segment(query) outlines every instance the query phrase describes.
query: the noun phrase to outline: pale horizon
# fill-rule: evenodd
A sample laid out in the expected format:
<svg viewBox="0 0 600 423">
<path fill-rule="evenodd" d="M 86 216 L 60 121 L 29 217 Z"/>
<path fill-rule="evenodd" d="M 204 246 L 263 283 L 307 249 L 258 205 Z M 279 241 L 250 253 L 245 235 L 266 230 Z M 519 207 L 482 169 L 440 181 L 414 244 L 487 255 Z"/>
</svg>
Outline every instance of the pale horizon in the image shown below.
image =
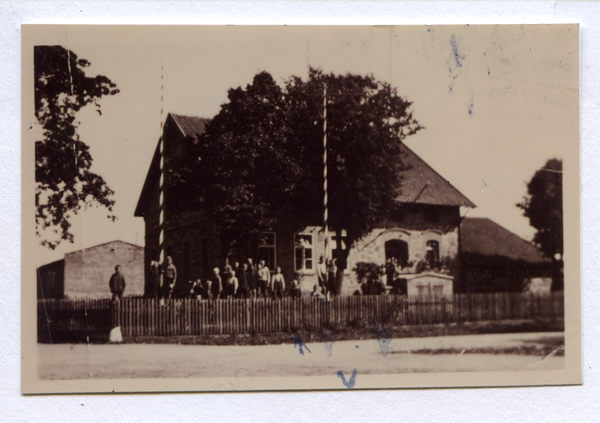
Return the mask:
<svg viewBox="0 0 600 423">
<path fill-rule="evenodd" d="M 478 207 L 465 213 L 469 217 L 487 217 L 530 242 L 535 232 L 516 205 L 526 194 L 526 182 L 551 158 L 565 159 L 566 140 L 578 139 L 578 47 L 561 43 L 561 29 L 544 33 L 554 39 L 537 39 L 539 28 L 527 26 L 522 32 L 517 26 L 423 27 L 267 27 L 252 36 L 245 36 L 246 27 L 172 28 L 167 38 L 164 30 L 144 27 L 129 28 L 126 36 L 117 29 L 109 34 L 102 28 L 81 33 L 79 27 L 55 27 L 43 39 L 43 44 L 59 44 L 92 63 L 86 72 L 88 76 L 106 75 L 121 91 L 118 95 L 101 98 L 102 117 L 89 105 L 78 114 L 80 139 L 89 145 L 94 162 L 91 170 L 101 175 L 115 192 L 117 223 L 110 222 L 103 208 L 84 210 L 73 219 L 74 244 L 63 241 L 55 251 L 38 245 L 28 251 L 38 266 L 63 258 L 66 253 L 117 240 L 144 246 L 144 222 L 133 215 L 160 133 L 161 122 L 171 113 L 213 118 L 227 99 L 227 89 L 249 84 L 256 73 L 265 70 L 279 82 L 294 75 L 306 79 L 309 65 L 325 72 L 371 74 L 397 88 L 399 94 L 413 103 L 413 115 L 425 129 L 404 140 L 408 146 Z M 31 109 L 31 129 L 23 133 L 24 142 L 43 139 Z M 164 89 L 160 90 L 161 72 L 164 76 Z"/>
</svg>

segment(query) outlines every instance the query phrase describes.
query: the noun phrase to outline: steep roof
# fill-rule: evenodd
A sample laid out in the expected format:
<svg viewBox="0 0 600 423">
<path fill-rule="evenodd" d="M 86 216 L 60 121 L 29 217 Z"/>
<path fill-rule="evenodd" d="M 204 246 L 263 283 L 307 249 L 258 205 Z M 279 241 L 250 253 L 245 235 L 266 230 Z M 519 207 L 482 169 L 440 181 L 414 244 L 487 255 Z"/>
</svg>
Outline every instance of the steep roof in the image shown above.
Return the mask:
<svg viewBox="0 0 600 423">
<path fill-rule="evenodd" d="M 448 206 L 466 206 L 472 208 L 477 207 L 473 203 L 432 168 L 406 145 L 402 143 L 403 163 L 409 168 L 403 174 L 401 193 L 397 198 L 397 201 L 405 203 L 426 204 Z"/>
<path fill-rule="evenodd" d="M 487 218 L 469 218 L 465 217 L 462 221 L 460 228 L 461 234 L 461 252 L 466 253 L 490 257 L 504 257 L 516 261 L 522 261 L 533 264 L 540 263 L 546 263 L 550 261 L 534 245 Z"/>
<path fill-rule="evenodd" d="M 194 116 L 189 116 L 170 113 L 170 115 L 178 126 L 180 130 L 184 137 L 196 137 L 202 134 L 206 131 L 206 128 L 211 119 Z"/>
<path fill-rule="evenodd" d="M 472 202 L 440 175 L 406 145 L 402 143 L 402 158 L 407 167 L 403 174 L 401 193 L 397 198 L 398 202 L 447 206 L 466 206 L 472 208 L 477 207 Z M 205 132 L 211 119 L 194 116 L 189 116 L 169 113 L 167 119 L 171 118 L 176 124 L 183 137 L 196 138 Z M 157 145 L 151 165 L 134 214 L 136 216 L 143 216 L 152 182 L 159 176 L 154 174 L 159 166 L 159 151 Z"/>
<path fill-rule="evenodd" d="M 159 137 L 155 150 L 136 208 L 133 216 L 140 217 L 144 216 L 150 196 L 153 184 L 157 183 L 159 178 L 160 160 L 160 139 Z M 206 128 L 211 119 L 194 116 L 189 116 L 169 113 L 165 121 L 171 120 L 175 123 L 178 130 L 184 138 L 197 138 L 206 131 Z"/>
</svg>

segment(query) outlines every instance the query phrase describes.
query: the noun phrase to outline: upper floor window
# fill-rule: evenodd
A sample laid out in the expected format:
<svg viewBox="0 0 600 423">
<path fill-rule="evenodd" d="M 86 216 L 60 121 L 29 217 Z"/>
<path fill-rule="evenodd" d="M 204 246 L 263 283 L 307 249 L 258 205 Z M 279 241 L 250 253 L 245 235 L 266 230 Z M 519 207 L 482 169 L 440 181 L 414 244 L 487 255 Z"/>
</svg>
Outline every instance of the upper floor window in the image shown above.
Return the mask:
<svg viewBox="0 0 600 423">
<path fill-rule="evenodd" d="M 294 241 L 295 247 L 295 270 L 298 271 L 308 270 L 313 272 L 314 268 L 313 239 L 312 235 L 297 234 Z"/>
</svg>

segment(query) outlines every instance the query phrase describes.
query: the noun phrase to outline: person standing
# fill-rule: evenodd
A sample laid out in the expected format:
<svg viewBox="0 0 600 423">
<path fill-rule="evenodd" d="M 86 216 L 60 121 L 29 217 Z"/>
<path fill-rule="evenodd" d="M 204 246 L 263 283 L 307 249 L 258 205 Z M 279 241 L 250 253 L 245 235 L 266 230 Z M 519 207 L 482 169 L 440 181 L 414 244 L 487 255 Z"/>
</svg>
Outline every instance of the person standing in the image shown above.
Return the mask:
<svg viewBox="0 0 600 423">
<path fill-rule="evenodd" d="M 150 298 L 153 299 L 159 297 L 160 293 L 160 278 L 159 263 L 155 261 L 151 261 L 150 266 L 148 277 L 148 282 L 145 290 L 145 294 L 146 298 Z"/>
<path fill-rule="evenodd" d="M 239 261 L 235 261 L 233 267 L 232 266 L 233 273 L 234 271 L 236 276 L 239 280 L 240 270 L 240 266 Z"/>
<path fill-rule="evenodd" d="M 260 260 L 258 268 L 258 281 L 259 287 L 258 291 L 260 296 L 265 297 L 267 296 L 267 291 L 270 284 L 270 272 L 268 268 L 265 264 L 265 260 Z"/>
<path fill-rule="evenodd" d="M 115 269 L 115 273 L 111 277 L 109 283 L 109 287 L 112 294 L 112 301 L 116 302 L 122 299 L 123 293 L 125 289 L 126 284 L 125 279 L 121 272 L 121 266 L 116 264 Z"/>
<path fill-rule="evenodd" d="M 237 297 L 244 299 L 249 298 L 250 292 L 248 281 L 248 267 L 245 262 L 241 267 L 238 279 L 239 286 L 237 292 Z"/>
<path fill-rule="evenodd" d="M 212 289 L 213 281 L 209 278 L 208 278 L 204 280 L 202 287 L 202 294 L 203 292 L 202 298 L 206 300 L 212 300 L 213 298 L 213 294 Z"/>
<path fill-rule="evenodd" d="M 223 269 L 223 274 L 222 272 L 223 277 L 225 280 L 226 281 L 229 279 L 231 274 L 233 270 L 230 264 L 229 263 L 229 258 L 225 258 L 225 261 Z"/>
<path fill-rule="evenodd" d="M 167 266 L 165 270 L 166 277 L 164 282 L 163 289 L 164 298 L 168 300 L 171 298 L 172 292 L 174 287 L 177 280 L 177 270 L 174 264 L 171 256 L 167 256 Z"/>
<path fill-rule="evenodd" d="M 224 299 L 236 297 L 235 296 L 238 286 L 238 280 L 235 275 L 235 271 L 232 270 L 228 275 L 228 279 L 226 280 L 224 292 Z"/>
<path fill-rule="evenodd" d="M 222 291 L 222 282 L 221 278 L 219 274 L 219 270 L 216 266 L 213 270 L 212 285 L 211 283 L 212 299 L 216 299 L 220 298 Z"/>
<path fill-rule="evenodd" d="M 256 297 L 257 284 L 256 271 L 252 258 L 248 258 L 247 261 L 247 269 L 246 269 L 249 294 L 253 296 L 251 297 Z"/>
<path fill-rule="evenodd" d="M 272 283 L 273 283 L 273 295 L 275 298 L 280 297 L 278 298 L 283 298 L 283 294 L 285 290 L 285 281 L 283 276 L 281 273 L 281 268 L 277 266 L 276 270 L 276 274 L 274 275 Z"/>
<path fill-rule="evenodd" d="M 318 285 L 320 286 L 322 290 L 326 290 L 327 288 L 327 269 L 326 264 L 324 261 L 324 257 L 320 256 L 317 266 Z"/>
<path fill-rule="evenodd" d="M 338 270 L 337 265 L 337 261 L 334 257 L 329 264 L 327 280 L 328 282 L 328 292 L 330 292 L 332 296 L 333 295 L 337 295 L 337 276 Z"/>
</svg>

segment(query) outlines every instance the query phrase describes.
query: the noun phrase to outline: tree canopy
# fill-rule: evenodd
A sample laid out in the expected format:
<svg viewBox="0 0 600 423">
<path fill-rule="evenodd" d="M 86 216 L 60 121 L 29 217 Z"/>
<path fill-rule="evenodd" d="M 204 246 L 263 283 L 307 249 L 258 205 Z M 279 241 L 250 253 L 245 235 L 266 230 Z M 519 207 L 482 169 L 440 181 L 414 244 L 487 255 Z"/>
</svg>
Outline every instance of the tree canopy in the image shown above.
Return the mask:
<svg viewBox="0 0 600 423">
<path fill-rule="evenodd" d="M 552 290 L 562 290 L 562 276 L 559 271 L 562 266 L 563 244 L 563 214 L 562 191 L 562 161 L 557 159 L 550 159 L 541 169 L 536 172 L 527 186 L 527 193 L 522 202 L 516 205 L 521 208 L 525 217 L 529 218 L 530 225 L 537 230 L 533 240 L 545 255 L 553 260 L 555 267 Z"/>
<path fill-rule="evenodd" d="M 310 69 L 308 81 L 293 76 L 279 86 L 268 72 L 260 72 L 247 87 L 229 89 L 228 99 L 195 146 L 189 160 L 199 160 L 195 165 L 180 167 L 187 170 L 187 176 L 180 169 L 170 183 L 174 186 L 187 180 L 187 192 L 194 196 L 224 233 L 224 241 L 253 237 L 283 218 L 304 216 L 322 224 L 323 208 L 323 107 L 325 86 L 327 91 L 328 187 L 330 226 L 333 230 L 346 230 L 349 245 L 371 231 L 385 213 L 393 209 L 400 187 L 402 166 L 401 141 L 421 128 L 410 112 L 411 103 L 399 96 L 395 88 L 370 76 L 324 74 L 321 70 Z M 197 207 L 193 202 L 187 202 L 187 207 Z"/>
<path fill-rule="evenodd" d="M 91 103 L 95 105 L 97 112 L 101 114 L 99 100 L 103 96 L 117 94 L 119 91 L 114 83 L 105 76 L 86 77 L 84 69 L 91 64 L 85 59 L 78 59 L 75 53 L 60 46 L 35 46 L 34 51 L 35 99 L 35 114 L 43 129 L 43 140 L 36 142 L 35 154 L 36 202 L 36 235 L 43 238 L 41 244 L 53 249 L 63 240 L 73 242 L 74 236 L 70 231 L 69 213 L 77 214 L 83 205 L 97 203 L 107 208 L 110 213 L 115 202 L 111 197 L 114 192 L 108 186 L 102 177 L 90 171 L 92 160 L 88 145 L 79 139 L 77 132 L 79 123 L 76 119 L 77 111 Z M 108 218 L 115 220 L 115 216 L 109 214 Z"/>
</svg>

